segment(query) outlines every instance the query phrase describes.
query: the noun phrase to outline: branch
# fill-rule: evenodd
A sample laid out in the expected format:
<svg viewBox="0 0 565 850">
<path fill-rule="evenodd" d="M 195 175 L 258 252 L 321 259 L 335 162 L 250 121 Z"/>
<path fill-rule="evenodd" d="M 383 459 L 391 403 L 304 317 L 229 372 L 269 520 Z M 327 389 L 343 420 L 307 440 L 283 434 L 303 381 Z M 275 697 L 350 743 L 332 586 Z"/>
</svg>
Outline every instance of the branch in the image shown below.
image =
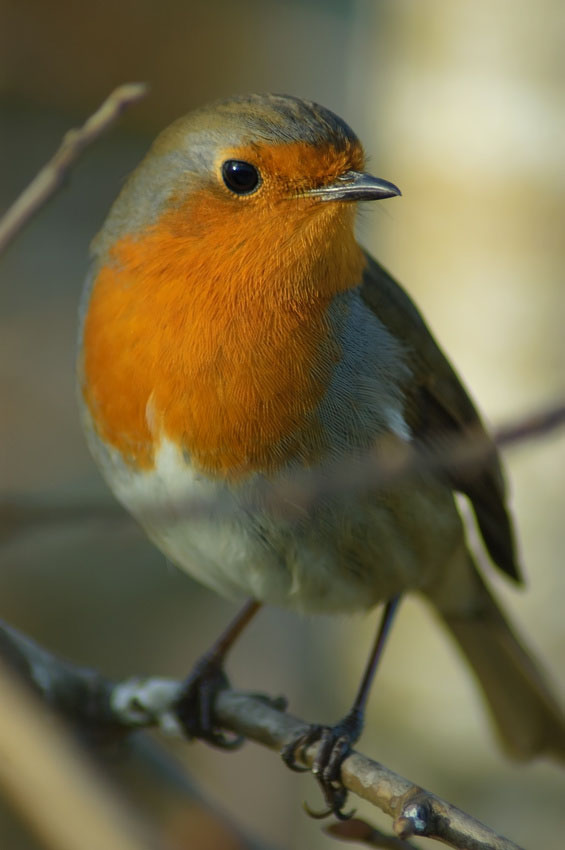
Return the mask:
<svg viewBox="0 0 565 850">
<path fill-rule="evenodd" d="M 0 220 L 0 254 L 35 214 L 57 190 L 62 184 L 68 172 L 87 146 L 96 141 L 117 119 L 125 109 L 145 96 L 147 87 L 140 83 L 123 84 L 116 88 L 82 127 L 67 132 L 60 147 L 50 161 L 46 164 Z"/>
<path fill-rule="evenodd" d="M 218 519 L 238 514 L 244 509 L 250 511 L 268 508 L 282 518 L 300 517 L 325 498 L 400 486 L 421 473 L 440 475 L 456 468 L 474 470 L 477 463 L 487 458 L 492 452 L 492 443 L 502 449 L 547 436 L 565 425 L 565 401 L 557 401 L 542 410 L 526 415 L 496 429 L 491 440 L 478 436 L 457 437 L 436 451 L 422 451 L 412 445 L 393 446 L 377 443 L 374 449 L 361 458 L 347 455 L 327 465 L 323 470 L 302 470 L 274 480 L 263 486 L 259 485 L 243 506 L 228 499 L 180 497 L 174 502 L 174 521 L 184 518 Z M 34 526 L 90 521 L 134 523 L 128 514 L 115 502 L 89 501 L 55 502 L 50 498 L 49 504 L 34 502 L 26 497 L 6 495 L 0 502 L 0 542 L 21 533 Z M 171 521 L 170 509 L 138 501 L 136 507 L 148 519 Z"/>
<path fill-rule="evenodd" d="M 157 678 L 139 678 L 113 683 L 96 672 L 75 667 L 58 659 L 10 627 L 0 625 L 0 652 L 16 667 L 51 706 L 60 710 L 75 723 L 100 736 L 125 734 L 141 728 L 158 727 L 168 734 L 182 736 L 182 729 L 174 710 L 174 705 L 182 686 L 179 682 Z M 450 804 L 354 750 L 342 764 L 342 780 L 346 788 L 379 808 L 393 819 L 393 829 L 399 839 L 421 836 L 433 838 L 460 850 L 521 850 L 516 845 Z M 262 696 L 226 689 L 218 694 L 215 705 L 215 719 L 220 726 L 279 752 L 285 743 L 304 732 L 308 724 L 281 710 L 281 701 L 271 701 Z M 301 757 L 305 765 L 311 768 L 317 751 L 315 743 Z"/>
<path fill-rule="evenodd" d="M 346 454 L 338 459 L 325 465 L 322 470 L 299 470 L 265 485 L 250 501 L 250 509 L 267 506 L 274 512 L 279 512 L 284 516 L 292 515 L 303 516 L 309 509 L 328 497 L 371 492 L 403 486 L 422 474 L 440 477 L 453 471 L 467 471 L 473 476 L 476 472 L 477 465 L 488 460 L 493 454 L 493 445 L 501 449 L 544 437 L 565 426 L 565 400 L 560 399 L 535 413 L 529 413 L 496 429 L 491 436 L 481 431 L 470 431 L 447 438 L 436 448 L 422 448 L 414 443 L 392 442 L 386 435 L 377 440 L 372 448 L 361 457 Z M 196 499 L 181 501 L 181 508 L 190 510 L 197 509 Z"/>
<path fill-rule="evenodd" d="M 186 769 L 151 736 L 136 735 L 128 742 L 125 772 L 135 771 L 135 791 L 128 787 L 127 802 L 116 790 L 116 754 L 123 751 L 122 740 L 138 727 L 123 723 L 110 706 L 114 683 L 91 670 L 74 666 L 54 656 L 20 633 L 0 623 L 0 791 L 4 791 L 24 820 L 52 850 L 172 850 L 194 823 L 195 810 L 203 811 L 214 826 L 214 835 L 243 850 L 268 850 L 267 845 L 242 831 L 221 808 L 208 801 L 188 776 Z M 97 756 L 105 756 L 99 746 L 109 746 L 110 779 L 93 768 L 91 759 L 54 717 L 46 716 L 45 703 L 77 728 L 81 737 L 93 745 Z M 165 812 L 155 825 L 153 812 L 148 812 L 147 793 L 157 807 L 159 797 L 163 798 Z M 44 705 L 31 697 L 30 688 L 40 697 Z M 108 767 L 106 760 L 97 757 L 96 762 Z"/>
</svg>

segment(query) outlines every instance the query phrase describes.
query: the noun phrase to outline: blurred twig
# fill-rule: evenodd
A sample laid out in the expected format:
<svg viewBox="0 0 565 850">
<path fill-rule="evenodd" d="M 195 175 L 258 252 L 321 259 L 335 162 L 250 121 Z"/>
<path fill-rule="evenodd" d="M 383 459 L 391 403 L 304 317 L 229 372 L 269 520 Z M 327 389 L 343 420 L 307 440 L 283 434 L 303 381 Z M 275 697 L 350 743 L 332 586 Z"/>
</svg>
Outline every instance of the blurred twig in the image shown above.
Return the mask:
<svg viewBox="0 0 565 850">
<path fill-rule="evenodd" d="M 117 799 L 114 789 L 108 787 L 54 717 L 46 717 L 45 712 L 33 699 L 29 691 L 7 666 L 0 663 L 0 787 L 46 846 L 58 850 L 156 850 L 165 846 L 155 835 L 147 822 L 143 822 Z M 35 673 L 40 676 L 40 668 L 36 666 Z"/>
<path fill-rule="evenodd" d="M 533 413 L 505 426 L 500 427 L 494 432 L 493 440 L 500 449 L 529 439 L 542 437 L 565 425 L 565 401 L 560 401 L 537 412 Z"/>
<path fill-rule="evenodd" d="M 48 504 L 18 494 L 17 496 L 6 496 L 0 499 L 0 542 L 7 542 L 10 538 L 26 532 L 31 528 L 45 526 L 52 527 L 69 523 L 88 522 L 118 523 L 123 526 L 128 523 L 134 524 L 132 518 L 115 502 L 109 500 L 105 502 L 87 499 L 81 500 L 58 502 L 51 497 Z"/>
<path fill-rule="evenodd" d="M 96 711 L 100 713 L 101 730 L 121 730 L 124 734 L 145 727 L 157 726 L 168 733 L 183 735 L 174 707 L 182 685 L 178 682 L 156 678 L 134 679 L 113 683 L 94 671 L 86 671 L 61 661 L 9 627 L 0 626 L 1 650 L 52 707 L 60 706 L 68 718 L 91 731 L 96 731 Z M 455 807 L 354 750 L 342 764 L 342 780 L 346 788 L 380 808 L 393 819 L 393 828 L 398 838 L 405 840 L 414 835 L 434 838 L 459 850 L 520 850 L 517 846 Z M 282 711 L 280 705 L 263 697 L 227 689 L 219 693 L 215 703 L 215 720 L 221 726 L 277 751 L 289 740 L 297 738 L 307 727 L 306 723 Z M 317 750 L 317 743 L 298 756 L 311 768 Z"/>
<path fill-rule="evenodd" d="M 376 442 L 373 448 L 362 457 L 344 456 L 318 470 L 300 470 L 265 486 L 256 499 L 258 505 L 268 504 L 270 509 L 283 513 L 304 513 L 313 505 L 326 498 L 401 486 L 421 475 L 440 477 L 454 469 L 467 471 L 472 476 L 478 466 L 492 455 L 494 445 L 501 449 L 544 437 L 565 425 L 565 401 L 561 399 L 536 412 L 527 414 L 512 422 L 495 429 L 492 435 L 472 431 L 446 439 L 435 450 L 428 447 L 423 449 L 414 444 L 398 441 L 391 445 L 387 436 Z"/>
<path fill-rule="evenodd" d="M 29 690 L 35 691 L 43 703 L 66 720 L 100 752 L 100 747 L 109 745 L 112 764 L 116 762 L 116 744 L 140 727 L 133 705 L 126 723 L 114 704 L 121 687 L 93 670 L 72 665 L 55 656 L 21 633 L 0 623 L 0 787 L 47 846 L 59 850 L 173 850 L 161 837 L 168 834 L 175 848 L 182 846 L 169 822 L 166 830 L 155 828 L 132 804 L 128 794 L 128 806 L 123 804 L 115 784 L 110 785 L 85 757 L 85 753 L 53 716 L 48 716 Z M 136 787 L 150 779 L 167 795 L 167 818 L 174 806 L 178 823 L 182 812 L 189 830 L 195 805 L 214 821 L 216 831 L 242 850 L 268 850 L 265 844 L 243 833 L 226 815 L 208 802 L 188 778 L 186 772 L 152 739 L 135 737 L 126 752 L 135 755 Z M 131 693 L 131 683 L 125 683 L 125 692 Z M 196 837 L 190 846 L 200 846 Z"/>
<path fill-rule="evenodd" d="M 400 486 L 416 476 L 423 474 L 441 475 L 453 468 L 466 469 L 470 472 L 492 453 L 492 443 L 501 448 L 507 448 L 547 436 L 565 425 L 565 402 L 558 401 L 542 410 L 524 416 L 495 430 L 491 439 L 478 435 L 459 436 L 434 451 L 428 449 L 424 452 L 411 444 L 376 446 L 362 457 L 347 455 L 325 465 L 323 469 L 295 470 L 283 477 L 259 484 L 243 503 L 217 497 L 208 499 L 178 496 L 172 508 L 138 501 L 136 508 L 145 518 L 170 522 L 187 518 L 212 519 L 228 517 L 245 509 L 249 511 L 268 509 L 284 519 L 301 517 L 319 502 L 331 497 Z M 0 501 L 0 541 L 5 540 L 34 526 L 96 520 L 126 523 L 132 520 L 115 502 L 76 501 L 56 503 L 51 496 L 49 504 L 41 504 L 20 496 L 12 497 L 7 494 Z"/>
<path fill-rule="evenodd" d="M 56 191 L 62 184 L 68 172 L 86 147 L 96 141 L 115 121 L 126 107 L 140 100 L 146 94 L 146 85 L 139 83 L 123 84 L 115 89 L 83 126 L 67 132 L 60 147 L 50 161 L 46 164 L 0 220 L 0 254 L 35 214 Z"/>
</svg>

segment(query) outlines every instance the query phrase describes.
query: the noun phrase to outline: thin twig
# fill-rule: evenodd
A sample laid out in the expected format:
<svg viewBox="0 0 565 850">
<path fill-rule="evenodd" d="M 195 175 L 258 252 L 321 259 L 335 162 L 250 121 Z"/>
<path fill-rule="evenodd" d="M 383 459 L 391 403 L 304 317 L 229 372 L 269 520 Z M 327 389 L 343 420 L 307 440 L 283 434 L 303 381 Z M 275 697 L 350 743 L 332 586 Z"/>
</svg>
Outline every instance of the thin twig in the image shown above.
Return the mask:
<svg viewBox="0 0 565 850">
<path fill-rule="evenodd" d="M 238 503 L 231 499 L 185 497 L 180 493 L 172 505 L 165 507 L 149 502 L 137 501 L 135 508 L 147 519 L 164 522 L 198 518 L 204 520 L 227 518 L 245 509 L 250 512 L 267 508 L 285 520 L 302 516 L 324 499 L 403 485 L 415 476 L 423 473 L 440 475 L 454 468 L 472 470 L 492 452 L 492 442 L 500 448 L 508 448 L 552 434 L 565 425 L 565 402 L 558 401 L 540 411 L 528 414 L 495 430 L 491 441 L 480 435 L 458 436 L 436 451 L 423 452 L 411 445 L 387 446 L 388 451 L 381 450 L 378 441 L 374 449 L 361 458 L 346 454 L 321 469 L 294 470 L 287 475 L 259 485 L 250 496 Z M 5 495 L 0 502 L 0 542 L 28 530 L 30 526 L 86 521 L 131 522 L 129 516 L 114 502 L 76 501 L 56 504 L 51 497 L 48 504 L 40 504 L 23 497 Z"/>
<path fill-rule="evenodd" d="M 129 524 L 133 527 L 133 520 L 117 502 L 108 500 L 104 501 L 87 499 L 58 501 L 51 496 L 48 502 L 38 501 L 32 498 L 18 494 L 13 496 L 8 495 L 0 499 L 0 542 L 5 543 L 12 538 L 25 533 L 31 528 L 46 526 L 50 527 L 75 523 L 92 523 L 117 524 L 121 527 Z"/>
<path fill-rule="evenodd" d="M 67 132 L 60 147 L 50 161 L 46 164 L 0 220 L 0 254 L 37 212 L 62 184 L 68 172 L 86 147 L 96 141 L 116 120 L 126 108 L 143 98 L 148 88 L 143 83 L 128 83 L 116 88 L 82 127 Z"/>
<path fill-rule="evenodd" d="M 342 782 L 346 788 L 379 808 L 393 819 L 393 829 L 399 838 L 405 839 L 415 836 L 433 838 L 459 850 L 521 850 L 516 844 L 497 834 L 488 827 L 456 807 L 418 786 L 381 764 L 353 751 L 344 761 L 341 770 Z M 255 697 L 233 691 L 224 691 L 217 696 L 215 715 L 221 726 L 278 751 L 289 740 L 294 740 L 306 726 L 304 722 L 280 711 Z M 317 744 L 308 748 L 303 757 L 304 765 L 312 767 L 318 748 Z"/>
<path fill-rule="evenodd" d="M 99 712 L 101 732 L 121 730 L 124 734 L 142 728 L 157 726 L 168 734 L 183 735 L 174 707 L 182 686 L 179 682 L 157 678 L 135 679 L 113 683 L 94 671 L 86 671 L 61 661 L 9 627 L 0 625 L 0 651 L 27 679 L 52 707 L 60 706 L 68 718 L 95 734 Z M 436 839 L 459 850 L 519 850 L 518 846 L 452 805 L 354 750 L 342 764 L 342 780 L 346 788 L 379 808 L 393 819 L 393 830 L 404 841 L 412 836 L 424 836 Z M 286 743 L 304 732 L 308 724 L 284 712 L 281 701 L 272 701 L 260 696 L 227 689 L 218 694 L 215 705 L 215 720 L 222 727 L 279 752 Z M 317 743 L 300 756 L 306 766 L 311 767 L 317 751 Z"/>
</svg>

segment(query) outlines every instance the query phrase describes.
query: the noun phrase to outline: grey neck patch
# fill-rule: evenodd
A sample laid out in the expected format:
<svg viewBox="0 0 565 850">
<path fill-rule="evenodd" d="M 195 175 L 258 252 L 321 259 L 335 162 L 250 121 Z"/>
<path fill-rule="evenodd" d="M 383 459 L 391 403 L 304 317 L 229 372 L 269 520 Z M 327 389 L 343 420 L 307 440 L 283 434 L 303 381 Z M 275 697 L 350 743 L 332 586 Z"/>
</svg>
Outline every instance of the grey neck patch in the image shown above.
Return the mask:
<svg viewBox="0 0 565 850">
<path fill-rule="evenodd" d="M 376 436 L 391 431 L 403 439 L 410 439 L 410 431 L 403 418 L 403 386 L 411 375 L 403 348 L 361 299 L 359 287 L 336 296 L 330 308 L 330 319 L 342 351 L 342 356 L 333 373 L 329 387 L 319 407 L 319 415 L 328 433 L 328 443 L 336 453 L 358 449 L 365 451 L 373 444 Z"/>
</svg>

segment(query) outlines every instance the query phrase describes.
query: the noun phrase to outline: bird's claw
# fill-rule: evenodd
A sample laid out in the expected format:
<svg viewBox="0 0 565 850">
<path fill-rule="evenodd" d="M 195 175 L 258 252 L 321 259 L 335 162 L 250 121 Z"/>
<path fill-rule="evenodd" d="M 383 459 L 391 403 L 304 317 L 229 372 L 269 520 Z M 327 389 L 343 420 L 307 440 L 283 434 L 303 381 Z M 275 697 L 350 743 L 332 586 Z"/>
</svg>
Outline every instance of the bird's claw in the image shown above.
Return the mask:
<svg viewBox="0 0 565 850">
<path fill-rule="evenodd" d="M 217 660 L 204 657 L 196 664 L 184 684 L 175 705 L 176 714 L 185 732 L 190 739 L 197 738 L 217 748 L 231 750 L 238 748 L 244 741 L 244 737 L 227 735 L 213 722 L 213 711 L 214 701 L 218 692 L 229 687 L 229 683 L 221 664 Z"/>
<path fill-rule="evenodd" d="M 297 755 L 303 756 L 310 745 L 320 740 L 324 728 L 320 725 L 311 725 L 305 732 L 287 742 L 281 751 L 281 758 L 288 768 L 296 772 L 308 772 L 309 768 L 297 762 Z"/>
<path fill-rule="evenodd" d="M 358 739 L 362 728 L 362 716 L 354 710 L 339 723 L 332 727 L 313 725 L 306 731 L 286 744 L 281 753 L 284 762 L 292 770 L 302 772 L 308 769 L 297 763 L 297 757 L 303 757 L 310 744 L 320 742 L 312 767 L 312 771 L 322 791 L 327 807 L 324 811 L 314 811 L 304 802 L 304 808 L 311 817 L 318 819 L 333 815 L 342 820 L 347 820 L 354 814 L 354 810 L 347 813 L 343 812 L 348 793 L 341 780 L 341 765 L 350 752 L 352 747 Z"/>
</svg>

